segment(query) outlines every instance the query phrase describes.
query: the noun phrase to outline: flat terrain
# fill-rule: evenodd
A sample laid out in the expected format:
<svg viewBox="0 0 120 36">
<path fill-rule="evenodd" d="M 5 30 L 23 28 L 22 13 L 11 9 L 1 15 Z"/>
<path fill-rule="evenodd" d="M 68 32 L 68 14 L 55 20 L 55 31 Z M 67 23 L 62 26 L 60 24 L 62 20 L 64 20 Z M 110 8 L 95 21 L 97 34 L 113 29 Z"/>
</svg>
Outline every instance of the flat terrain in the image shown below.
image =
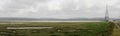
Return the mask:
<svg viewBox="0 0 120 36">
<path fill-rule="evenodd" d="M 120 36 L 120 30 L 116 29 L 114 29 L 112 36 Z"/>
<path fill-rule="evenodd" d="M 13 35 L 9 34 L 6 35 L 16 36 L 59 36 L 57 35 L 62 36 L 104 36 L 102 35 L 106 36 L 110 35 L 111 32 L 112 34 L 111 30 L 114 29 L 109 27 L 111 27 L 109 23 L 105 22 L 1 22 L 0 25 L 0 29 L 1 33 L 3 31 L 11 32 L 11 30 L 15 30 L 17 34 L 13 33 L 11 34 Z M 52 27 L 54 28 L 46 29 L 21 29 L 23 30 L 17 29 L 7 29 L 7 27 Z M 113 33 L 113 35 L 114 36 L 119 36 L 119 35 L 115 33 L 119 33 L 116 29 Z M 47 34 L 49 35 L 46 35 Z"/>
</svg>

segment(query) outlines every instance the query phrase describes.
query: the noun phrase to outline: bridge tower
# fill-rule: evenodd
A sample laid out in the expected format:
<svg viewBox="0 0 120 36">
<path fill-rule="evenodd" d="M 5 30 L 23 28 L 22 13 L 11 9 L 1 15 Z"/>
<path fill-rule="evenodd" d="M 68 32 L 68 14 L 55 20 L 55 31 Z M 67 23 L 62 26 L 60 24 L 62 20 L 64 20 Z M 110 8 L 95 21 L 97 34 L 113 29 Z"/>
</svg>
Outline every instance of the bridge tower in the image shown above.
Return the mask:
<svg viewBox="0 0 120 36">
<path fill-rule="evenodd" d="M 106 5 L 105 16 L 105 21 L 108 22 L 110 20 L 109 15 L 109 10 L 108 5 Z"/>
</svg>

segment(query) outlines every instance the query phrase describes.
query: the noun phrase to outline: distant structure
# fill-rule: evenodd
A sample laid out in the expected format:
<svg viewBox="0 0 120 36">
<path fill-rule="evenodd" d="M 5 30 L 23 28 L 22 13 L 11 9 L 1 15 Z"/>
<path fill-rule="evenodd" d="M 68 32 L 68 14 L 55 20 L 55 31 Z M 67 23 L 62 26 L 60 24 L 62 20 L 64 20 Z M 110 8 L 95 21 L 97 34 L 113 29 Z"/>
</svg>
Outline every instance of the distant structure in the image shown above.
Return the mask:
<svg viewBox="0 0 120 36">
<path fill-rule="evenodd" d="M 105 17 L 105 21 L 108 22 L 110 20 L 109 17 L 109 12 L 108 8 L 109 10 L 108 5 L 106 5 Z"/>
</svg>

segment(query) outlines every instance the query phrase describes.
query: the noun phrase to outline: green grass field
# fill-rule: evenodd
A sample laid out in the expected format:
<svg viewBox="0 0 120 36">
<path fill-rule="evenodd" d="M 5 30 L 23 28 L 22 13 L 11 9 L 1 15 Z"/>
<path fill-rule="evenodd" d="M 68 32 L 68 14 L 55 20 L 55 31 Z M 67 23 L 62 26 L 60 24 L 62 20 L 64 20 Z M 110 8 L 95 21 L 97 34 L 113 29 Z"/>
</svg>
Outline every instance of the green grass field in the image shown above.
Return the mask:
<svg viewBox="0 0 120 36">
<path fill-rule="evenodd" d="M 5 22 L 5 24 L 0 24 L 0 32 L 5 31 L 7 34 L 6 36 L 10 35 L 9 36 L 11 35 L 12 36 L 109 36 L 110 35 L 113 28 L 111 28 L 111 25 L 109 23 L 105 22 L 12 22 L 14 23 L 9 22 Z M 8 27 L 54 27 L 51 29 L 23 29 L 25 30 L 21 29 L 5 29 Z M 116 34 L 116 32 L 119 33 L 118 31 L 114 31 L 113 35 L 111 36 L 116 36 L 119 34 Z M 15 33 L 12 32 L 15 31 Z M 22 24 L 17 24 L 20 23 Z M 2 21 L 1 23 L 3 23 Z M 1 32 L 0 34 L 2 34 Z M 7 33 L 11 33 L 9 34 Z"/>
<path fill-rule="evenodd" d="M 120 30 L 116 29 L 114 29 L 112 36 L 120 36 Z"/>
</svg>

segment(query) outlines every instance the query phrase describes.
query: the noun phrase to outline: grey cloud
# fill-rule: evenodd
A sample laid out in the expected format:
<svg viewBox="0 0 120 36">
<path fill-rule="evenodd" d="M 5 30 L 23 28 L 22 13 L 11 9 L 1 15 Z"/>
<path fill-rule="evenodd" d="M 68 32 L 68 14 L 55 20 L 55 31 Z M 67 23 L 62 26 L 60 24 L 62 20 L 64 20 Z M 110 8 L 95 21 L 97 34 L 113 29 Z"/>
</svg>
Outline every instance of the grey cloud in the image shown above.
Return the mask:
<svg viewBox="0 0 120 36">
<path fill-rule="evenodd" d="M 84 17 L 88 17 L 86 18 L 91 17 L 91 18 L 94 17 L 104 17 L 105 9 L 105 4 L 104 0 L 79 0 L 76 2 L 72 2 L 75 0 L 57 0 L 59 1 L 55 0 L 11 0 L 11 2 L 4 5 L 3 6 L 2 8 L 4 9 L 0 10 L 0 16 L 16 17 L 20 16 L 18 17 L 30 17 L 41 18 L 45 18 L 45 17 L 49 18 L 53 17 L 54 18 L 61 18 L 59 17 L 64 18 L 69 18 Z M 117 17 L 119 12 L 120 12 L 119 10 L 120 8 L 115 8 L 116 5 L 120 5 L 118 1 L 116 4 L 116 1 L 111 3 L 114 3 L 114 5 L 109 5 L 111 6 L 110 9 L 111 18 L 112 16 Z M 49 10 L 49 5 L 53 6 L 50 8 L 60 7 L 62 9 L 56 10 L 57 9 L 51 10 Z M 50 2 L 53 1 L 56 3 L 52 3 L 48 5 L 49 1 Z M 0 7 L 2 6 L 1 4 Z M 76 9 L 77 7 L 77 11 Z M 55 7 L 54 6 L 55 4 Z"/>
</svg>

